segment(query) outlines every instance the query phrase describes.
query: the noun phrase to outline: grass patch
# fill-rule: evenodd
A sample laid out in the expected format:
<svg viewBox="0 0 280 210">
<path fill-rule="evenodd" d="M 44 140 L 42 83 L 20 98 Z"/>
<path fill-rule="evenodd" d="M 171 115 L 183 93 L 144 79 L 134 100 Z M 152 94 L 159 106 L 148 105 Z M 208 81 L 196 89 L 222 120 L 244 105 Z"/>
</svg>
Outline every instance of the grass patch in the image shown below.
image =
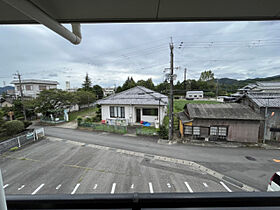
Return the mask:
<svg viewBox="0 0 280 210">
<path fill-rule="evenodd" d="M 217 104 L 221 103 L 216 101 L 202 100 L 190 100 L 180 99 L 178 100 L 174 100 L 174 113 L 177 113 L 183 111 L 183 109 L 186 103 L 187 104 Z"/>
<path fill-rule="evenodd" d="M 95 114 L 98 109 L 97 107 L 89 107 L 91 108 L 86 108 L 81 110 L 69 113 L 69 121 L 71 121 L 76 120 L 78 116 L 84 117 L 87 116 L 95 116 Z"/>
<path fill-rule="evenodd" d="M 15 147 L 10 148 L 9 152 L 10 151 L 15 151 L 19 149 L 16 145 Z"/>
</svg>

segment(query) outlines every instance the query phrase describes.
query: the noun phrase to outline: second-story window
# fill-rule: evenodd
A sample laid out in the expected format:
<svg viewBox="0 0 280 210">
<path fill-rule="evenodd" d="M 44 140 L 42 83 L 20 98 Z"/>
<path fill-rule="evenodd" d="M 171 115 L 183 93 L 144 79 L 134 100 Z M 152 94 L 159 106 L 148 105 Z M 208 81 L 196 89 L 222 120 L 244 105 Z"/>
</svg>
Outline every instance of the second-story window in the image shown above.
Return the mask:
<svg viewBox="0 0 280 210">
<path fill-rule="evenodd" d="M 33 89 L 32 85 L 25 85 L 25 89 L 28 91 L 31 91 Z"/>
<path fill-rule="evenodd" d="M 46 90 L 47 89 L 45 85 L 39 85 L 39 90 Z"/>
</svg>

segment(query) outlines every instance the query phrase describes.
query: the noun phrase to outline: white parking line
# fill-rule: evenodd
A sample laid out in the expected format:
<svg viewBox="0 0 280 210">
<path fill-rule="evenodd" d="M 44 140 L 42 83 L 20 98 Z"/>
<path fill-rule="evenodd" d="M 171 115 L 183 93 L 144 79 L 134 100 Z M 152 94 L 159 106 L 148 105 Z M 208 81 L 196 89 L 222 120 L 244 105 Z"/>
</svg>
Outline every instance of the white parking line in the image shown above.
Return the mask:
<svg viewBox="0 0 280 210">
<path fill-rule="evenodd" d="M 171 188 L 171 187 L 170 183 L 167 183 L 167 187 L 170 188 Z"/>
<path fill-rule="evenodd" d="M 3 190 L 4 189 L 10 185 L 8 184 L 7 184 L 3 186 Z"/>
<path fill-rule="evenodd" d="M 22 185 L 22 186 L 18 188 L 18 191 L 24 188 L 25 186 L 26 185 Z"/>
<path fill-rule="evenodd" d="M 93 188 L 95 190 L 96 189 L 98 185 L 96 183 Z"/>
<path fill-rule="evenodd" d="M 75 187 L 71 193 L 71 194 L 75 194 L 75 193 L 80 185 L 80 183 L 78 183 Z"/>
<path fill-rule="evenodd" d="M 193 191 L 188 183 L 189 182 L 184 182 L 190 193 L 193 193 Z"/>
<path fill-rule="evenodd" d="M 41 184 L 31 195 L 33 195 L 37 193 L 45 184 Z"/>
<path fill-rule="evenodd" d="M 220 180 L 221 185 L 229 192 L 232 192 L 232 190 L 231 190 L 221 181 Z"/>
<path fill-rule="evenodd" d="M 153 188 L 153 186 L 151 182 L 147 183 L 149 184 L 149 187 L 150 193 L 154 193 Z"/>
<path fill-rule="evenodd" d="M 61 185 L 60 183 L 56 188 L 56 190 L 60 189 Z"/>
<path fill-rule="evenodd" d="M 114 194 L 116 185 L 116 183 L 113 183 L 111 191 L 111 194 Z"/>
<path fill-rule="evenodd" d="M 208 187 L 207 183 L 203 182 L 203 185 L 206 187 Z"/>
<path fill-rule="evenodd" d="M 130 188 L 133 189 L 134 189 L 134 184 L 132 184 Z"/>
</svg>

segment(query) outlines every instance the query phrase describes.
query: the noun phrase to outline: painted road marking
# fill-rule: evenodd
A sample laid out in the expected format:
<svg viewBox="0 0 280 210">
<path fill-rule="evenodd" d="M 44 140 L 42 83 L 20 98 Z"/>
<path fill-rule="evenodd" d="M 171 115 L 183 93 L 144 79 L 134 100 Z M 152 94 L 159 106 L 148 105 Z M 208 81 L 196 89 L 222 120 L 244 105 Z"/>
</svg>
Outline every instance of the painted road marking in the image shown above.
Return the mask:
<svg viewBox="0 0 280 210">
<path fill-rule="evenodd" d="M 80 185 L 80 183 L 78 183 L 75 187 L 71 193 L 71 194 L 75 194 L 75 193 Z"/>
<path fill-rule="evenodd" d="M 193 193 L 193 191 L 188 183 L 189 182 L 184 182 L 190 193 Z"/>
<path fill-rule="evenodd" d="M 208 187 L 207 183 L 203 182 L 203 185 L 206 187 Z"/>
<path fill-rule="evenodd" d="M 37 193 L 45 184 L 41 184 L 31 195 L 33 195 Z"/>
<path fill-rule="evenodd" d="M 95 190 L 96 189 L 98 185 L 96 183 L 93 188 Z"/>
<path fill-rule="evenodd" d="M 113 183 L 111 191 L 111 194 L 114 194 L 116 185 L 116 183 Z"/>
<path fill-rule="evenodd" d="M 56 188 L 56 190 L 60 189 L 61 185 L 60 183 Z"/>
<path fill-rule="evenodd" d="M 7 184 L 3 186 L 3 190 L 4 189 L 10 185 L 8 184 Z"/>
<path fill-rule="evenodd" d="M 220 180 L 221 185 L 229 192 L 232 192 L 232 190 L 231 190 L 221 181 Z"/>
<path fill-rule="evenodd" d="M 167 187 L 170 188 L 171 188 L 171 187 L 170 183 L 167 183 Z"/>
<path fill-rule="evenodd" d="M 22 185 L 22 186 L 18 188 L 18 191 L 24 188 L 25 186 L 26 185 Z"/>
<path fill-rule="evenodd" d="M 153 186 L 151 182 L 147 183 L 149 184 L 149 187 L 150 193 L 154 193 L 153 188 Z"/>
<path fill-rule="evenodd" d="M 133 189 L 134 188 L 134 184 L 132 184 L 130 188 Z"/>
</svg>

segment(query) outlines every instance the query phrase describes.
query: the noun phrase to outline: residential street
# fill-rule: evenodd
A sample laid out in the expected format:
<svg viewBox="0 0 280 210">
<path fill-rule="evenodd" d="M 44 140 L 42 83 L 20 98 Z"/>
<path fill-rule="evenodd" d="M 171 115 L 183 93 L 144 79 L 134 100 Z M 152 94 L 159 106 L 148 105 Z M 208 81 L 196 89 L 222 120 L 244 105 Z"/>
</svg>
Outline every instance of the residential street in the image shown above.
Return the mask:
<svg viewBox="0 0 280 210">
<path fill-rule="evenodd" d="M 179 144 L 170 145 L 158 144 L 156 140 L 149 139 L 149 140 L 143 137 L 135 137 L 125 136 L 108 133 L 82 131 L 82 130 L 67 129 L 54 127 L 45 127 L 46 135 L 59 138 L 75 141 L 88 144 L 93 144 L 107 146 L 111 148 L 125 149 L 126 150 L 140 152 L 153 155 L 159 155 L 191 161 L 195 162 L 241 182 L 262 191 L 265 191 L 270 178 L 274 172 L 279 170 L 279 163 L 274 162 L 273 159 L 280 159 L 280 154 L 278 150 L 269 150 L 254 148 L 232 148 L 210 147 L 195 146 Z"/>
</svg>

